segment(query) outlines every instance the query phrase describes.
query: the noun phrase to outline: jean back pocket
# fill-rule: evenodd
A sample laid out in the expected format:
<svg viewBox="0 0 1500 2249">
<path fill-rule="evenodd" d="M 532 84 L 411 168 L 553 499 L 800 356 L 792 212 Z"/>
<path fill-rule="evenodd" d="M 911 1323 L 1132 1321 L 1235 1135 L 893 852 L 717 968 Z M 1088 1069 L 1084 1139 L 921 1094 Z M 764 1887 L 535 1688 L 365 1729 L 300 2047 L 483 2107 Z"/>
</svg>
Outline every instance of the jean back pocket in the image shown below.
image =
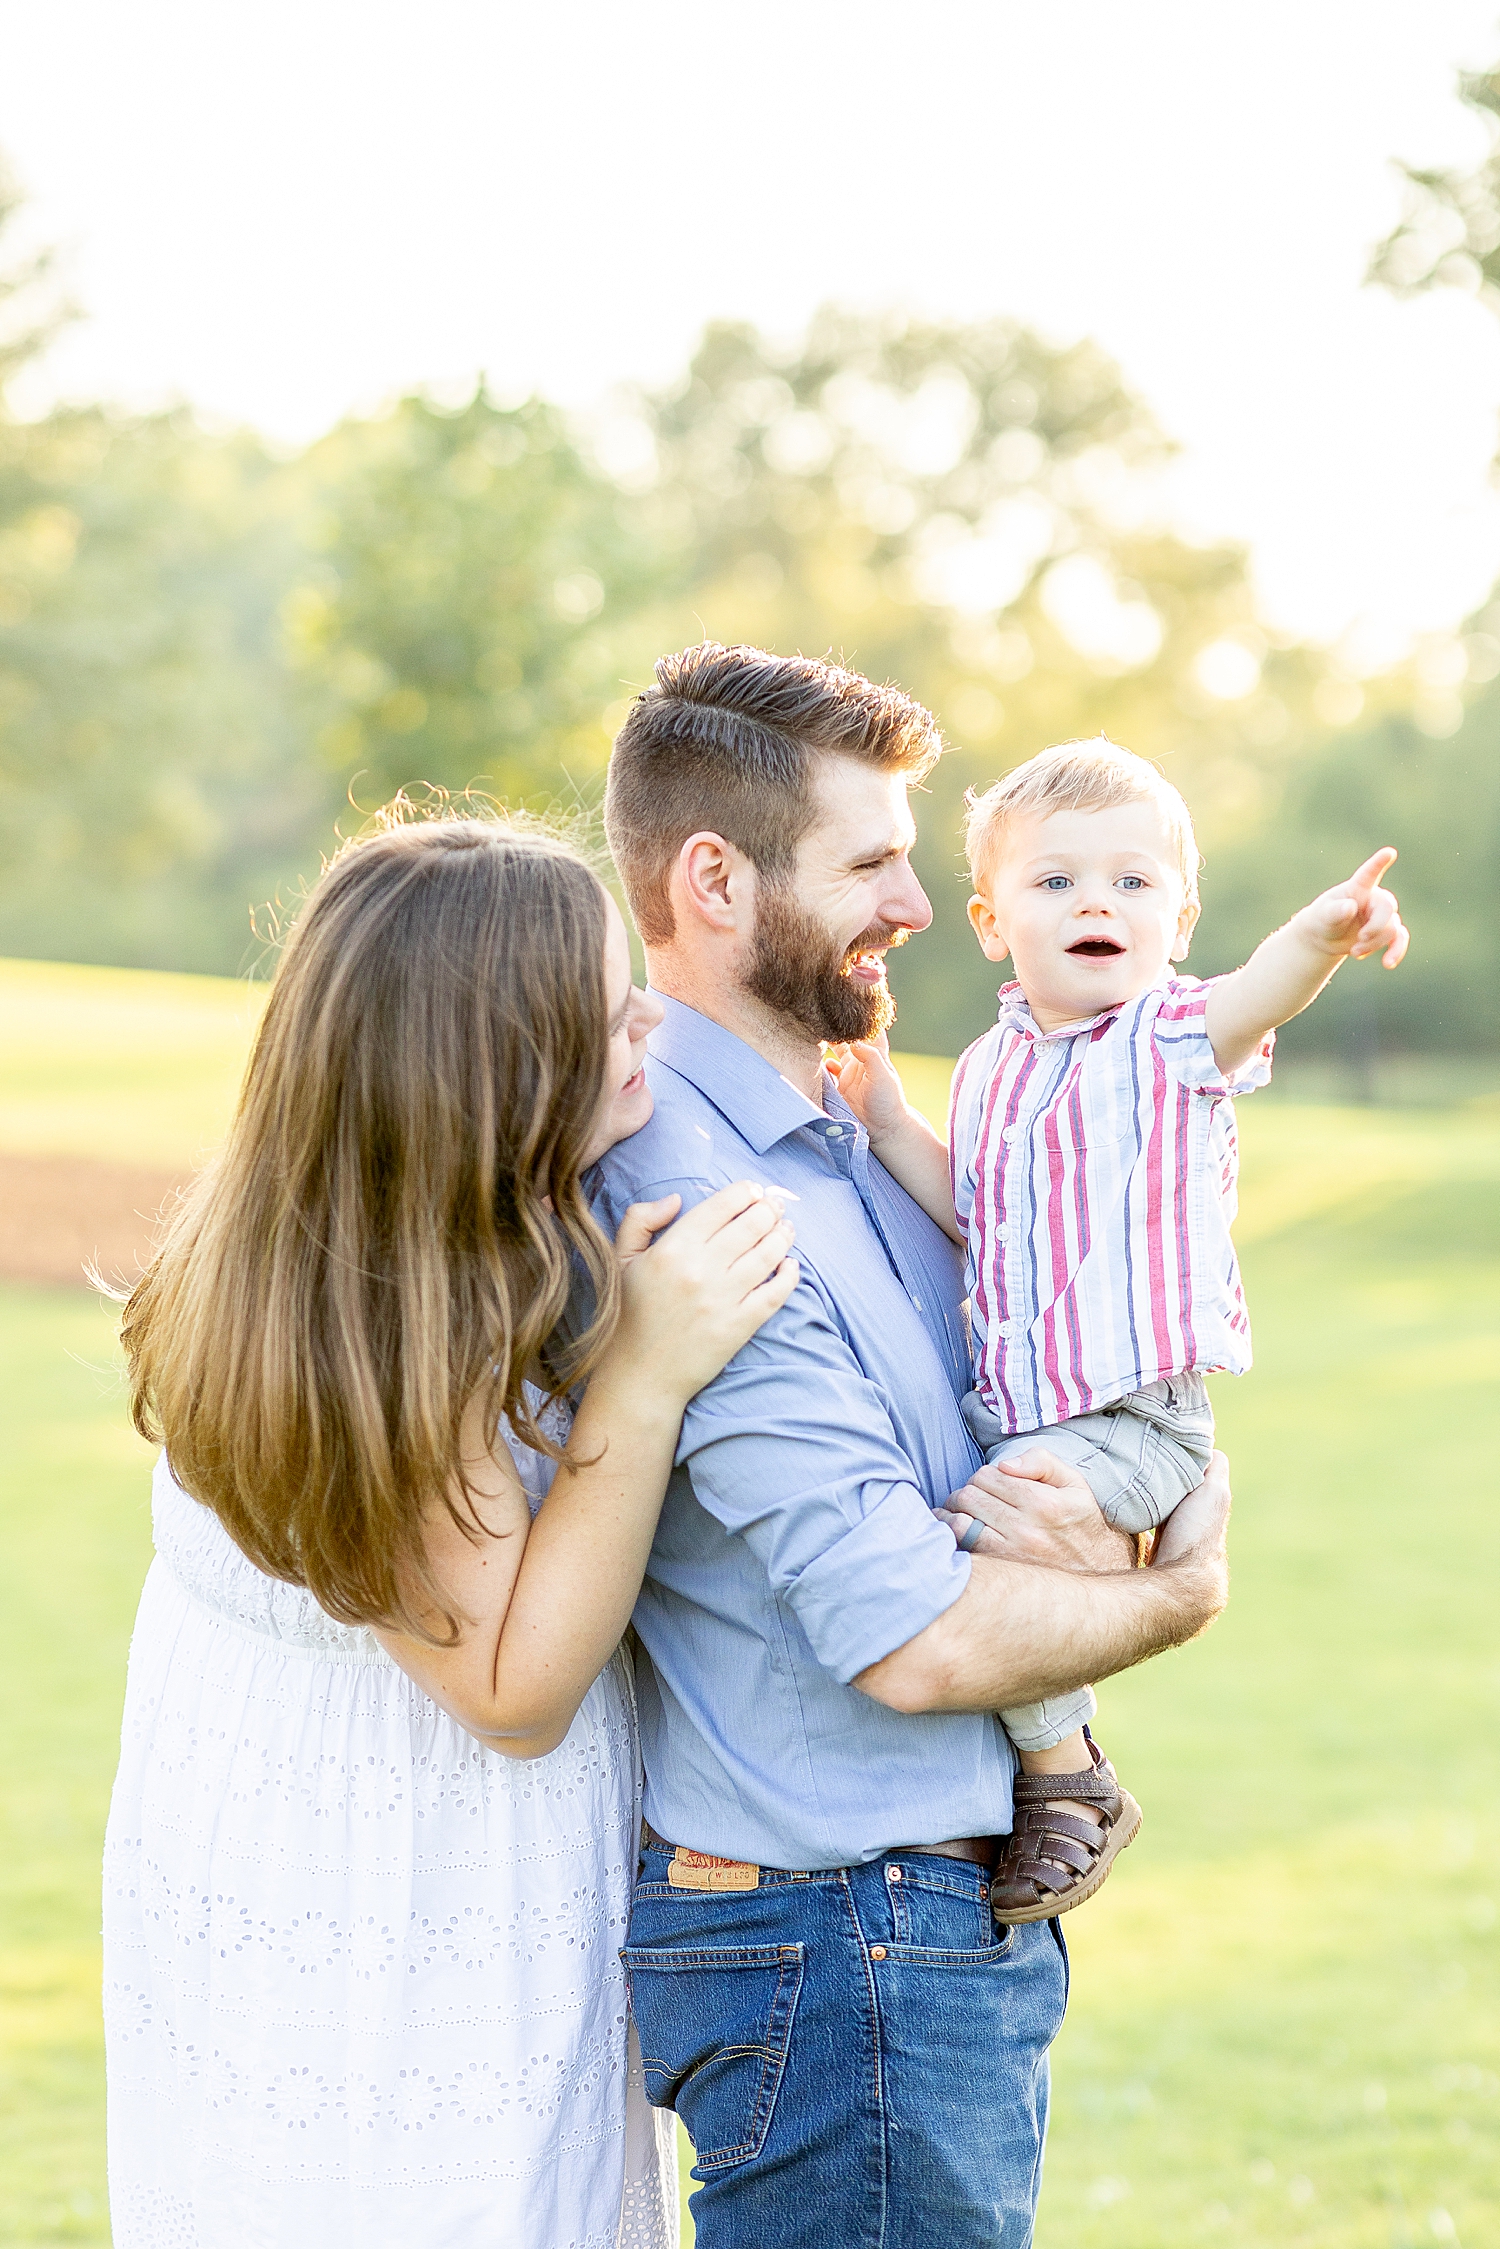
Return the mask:
<svg viewBox="0 0 1500 2249">
<path fill-rule="evenodd" d="M 621 1953 L 642 2053 L 648 2097 L 654 2105 L 675 2109 L 682 2115 L 696 2148 L 698 2172 L 722 2169 L 756 2156 L 765 2143 L 785 2067 L 804 1966 L 802 1944 L 728 1947 L 626 1947 Z"/>
</svg>

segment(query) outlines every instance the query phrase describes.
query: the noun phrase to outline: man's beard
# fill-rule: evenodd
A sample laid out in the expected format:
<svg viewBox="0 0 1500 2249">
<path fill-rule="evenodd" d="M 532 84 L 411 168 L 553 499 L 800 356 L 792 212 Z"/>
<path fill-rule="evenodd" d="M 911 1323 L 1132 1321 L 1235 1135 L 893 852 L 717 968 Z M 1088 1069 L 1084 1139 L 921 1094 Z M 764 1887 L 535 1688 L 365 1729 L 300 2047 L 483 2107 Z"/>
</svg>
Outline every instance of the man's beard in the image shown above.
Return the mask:
<svg viewBox="0 0 1500 2249">
<path fill-rule="evenodd" d="M 874 985 L 853 980 L 846 971 L 859 953 L 904 942 L 906 930 L 872 924 L 851 944 L 841 944 L 815 915 L 800 905 L 789 891 L 772 887 L 758 898 L 754 941 L 745 973 L 744 988 L 776 1015 L 819 1041 L 871 1040 L 890 1028 L 897 1011 L 884 979 Z"/>
</svg>

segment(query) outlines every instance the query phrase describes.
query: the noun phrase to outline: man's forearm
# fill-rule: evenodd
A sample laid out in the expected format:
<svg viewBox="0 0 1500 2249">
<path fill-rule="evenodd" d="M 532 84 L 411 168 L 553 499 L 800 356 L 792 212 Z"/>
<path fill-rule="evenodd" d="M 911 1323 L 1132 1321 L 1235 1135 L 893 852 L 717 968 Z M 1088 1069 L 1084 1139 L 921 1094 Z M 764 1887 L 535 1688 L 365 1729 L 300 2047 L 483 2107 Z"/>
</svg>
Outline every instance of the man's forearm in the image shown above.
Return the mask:
<svg viewBox="0 0 1500 2249">
<path fill-rule="evenodd" d="M 904 1712 L 988 1710 L 1045 1699 L 1112 1675 L 1201 1633 L 1224 1606 L 1228 1587 L 1222 1561 L 1195 1555 L 1142 1571 L 1094 1575 L 975 1555 L 970 1584 L 958 1602 L 917 1637 L 859 1675 L 853 1683 L 875 1699 Z"/>
</svg>

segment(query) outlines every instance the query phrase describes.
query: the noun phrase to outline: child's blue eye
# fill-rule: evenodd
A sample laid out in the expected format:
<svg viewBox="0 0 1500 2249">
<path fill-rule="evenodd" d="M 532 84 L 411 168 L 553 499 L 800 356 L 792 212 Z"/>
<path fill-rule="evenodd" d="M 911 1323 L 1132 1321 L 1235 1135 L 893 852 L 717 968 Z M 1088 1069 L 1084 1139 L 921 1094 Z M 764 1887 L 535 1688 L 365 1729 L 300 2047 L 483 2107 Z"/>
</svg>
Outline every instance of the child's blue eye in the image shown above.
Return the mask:
<svg viewBox="0 0 1500 2249">
<path fill-rule="evenodd" d="M 1055 875 L 1044 879 L 1043 886 L 1052 891 L 1057 891 L 1071 886 L 1070 878 L 1059 875 Z"/>
<path fill-rule="evenodd" d="M 1127 890 L 1139 890 L 1145 887 L 1144 880 L 1137 875 L 1126 875 L 1119 878 L 1118 887 Z"/>
</svg>

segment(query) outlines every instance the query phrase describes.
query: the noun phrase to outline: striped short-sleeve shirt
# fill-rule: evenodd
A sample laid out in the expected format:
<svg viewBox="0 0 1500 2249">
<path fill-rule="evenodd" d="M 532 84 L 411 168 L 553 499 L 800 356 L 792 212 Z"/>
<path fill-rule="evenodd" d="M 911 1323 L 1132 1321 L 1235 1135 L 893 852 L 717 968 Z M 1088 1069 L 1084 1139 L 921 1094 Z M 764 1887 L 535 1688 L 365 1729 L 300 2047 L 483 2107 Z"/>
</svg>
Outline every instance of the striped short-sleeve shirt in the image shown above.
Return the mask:
<svg viewBox="0 0 1500 2249">
<path fill-rule="evenodd" d="M 1228 1076 L 1218 1068 L 1204 1025 L 1208 984 L 1174 976 L 1129 1003 L 1050 1033 L 1038 1029 L 1018 984 L 1002 988 L 998 1024 L 964 1053 L 953 1078 L 950 1145 L 956 1210 L 966 1234 L 975 1385 L 1009 1432 L 1024 1433 L 1097 1409 L 1163 1377 L 1192 1370 L 1243 1373 L 1251 1364 L 1250 1330 L 1230 1228 L 1236 1210 L 1237 1148 L 1231 1097 L 1268 1082 L 1273 1036 L 1249 1063 Z"/>
</svg>

